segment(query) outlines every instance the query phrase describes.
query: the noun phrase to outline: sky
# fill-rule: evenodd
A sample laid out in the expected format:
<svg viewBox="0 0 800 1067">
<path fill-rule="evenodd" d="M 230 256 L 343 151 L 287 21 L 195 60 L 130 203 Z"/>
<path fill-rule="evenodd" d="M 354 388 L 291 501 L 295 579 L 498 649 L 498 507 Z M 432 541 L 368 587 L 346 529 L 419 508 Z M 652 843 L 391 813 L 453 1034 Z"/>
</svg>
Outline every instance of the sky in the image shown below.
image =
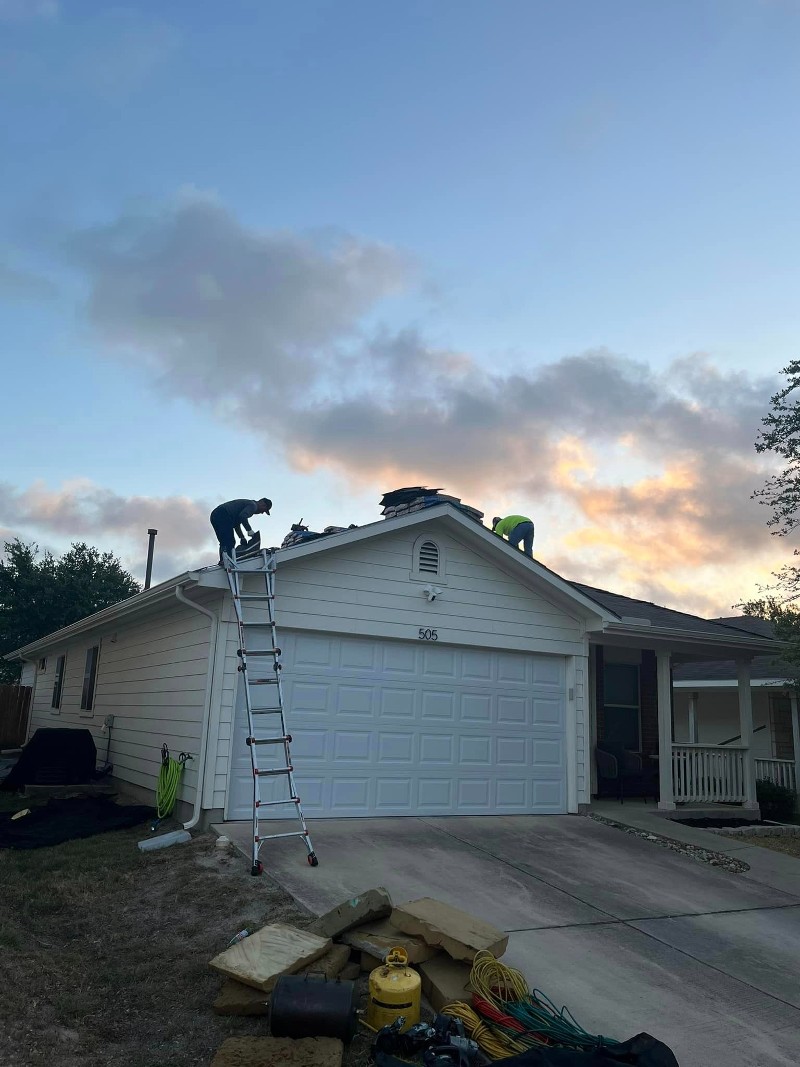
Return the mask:
<svg viewBox="0 0 800 1067">
<path fill-rule="evenodd" d="M 114 552 L 142 579 L 149 527 L 157 528 L 154 581 L 215 560 L 209 510 L 225 498 L 270 496 L 274 511 L 259 520 L 264 544 L 277 544 L 300 518 L 313 529 L 378 520 L 381 493 L 408 484 L 441 487 L 487 514 L 528 514 L 536 524 L 535 558 L 568 578 L 708 616 L 725 615 L 765 584 L 796 547 L 767 529 L 769 512 L 750 496 L 776 467 L 753 444 L 800 335 L 800 214 L 797 210 L 800 3 L 795 0 L 601 0 L 408 0 L 392 4 L 368 0 L 109 2 L 94 0 L 0 0 L 0 359 L 0 539 L 21 538 L 58 553 L 79 539 Z"/>
</svg>

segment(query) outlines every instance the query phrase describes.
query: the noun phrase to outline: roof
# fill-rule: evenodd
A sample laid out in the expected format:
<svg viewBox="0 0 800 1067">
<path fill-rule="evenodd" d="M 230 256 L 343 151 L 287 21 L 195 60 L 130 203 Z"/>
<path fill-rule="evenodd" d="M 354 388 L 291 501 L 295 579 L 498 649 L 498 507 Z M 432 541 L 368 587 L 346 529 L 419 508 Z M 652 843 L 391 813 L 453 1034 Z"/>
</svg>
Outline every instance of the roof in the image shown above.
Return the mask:
<svg viewBox="0 0 800 1067">
<path fill-rule="evenodd" d="M 547 587 L 549 597 L 586 622 L 587 630 L 598 636 L 613 632 L 617 638 L 634 637 L 639 640 L 651 636 L 658 642 L 666 638 L 703 639 L 711 646 L 726 645 L 732 652 L 758 652 L 771 647 L 769 639 L 752 631 L 716 620 L 709 620 L 564 579 L 541 563 L 526 556 L 484 526 L 447 503 L 440 503 L 403 517 L 382 520 L 277 551 L 279 563 L 293 561 L 433 521 L 440 522 L 477 551 L 492 552 L 500 565 L 515 572 L 521 580 Z M 40 650 L 139 610 L 145 610 L 159 601 L 173 596 L 177 587 L 190 584 L 212 588 L 227 589 L 227 580 L 220 568 L 216 566 L 187 572 L 111 606 L 6 655 L 6 659 L 31 658 Z"/>
<path fill-rule="evenodd" d="M 735 660 L 707 660 L 676 665 L 673 672 L 674 682 L 703 681 L 735 682 L 738 677 Z M 791 677 L 794 673 L 792 667 L 782 663 L 776 655 L 755 656 L 750 665 L 750 676 L 752 681 L 767 680 L 783 680 Z M 744 615 L 733 617 L 723 617 L 712 621 L 735 630 L 749 632 L 761 637 L 770 638 L 774 637 L 774 627 L 769 621 L 751 616 Z"/>
<path fill-rule="evenodd" d="M 571 582 L 574 587 L 617 615 L 621 619 L 634 619 L 647 620 L 649 625 L 694 633 L 700 633 L 719 638 L 741 637 L 753 635 L 757 637 L 774 638 L 770 628 L 766 633 L 758 630 L 732 624 L 737 620 L 706 619 L 690 614 L 579 583 Z M 751 620 L 755 623 L 762 620 Z"/>
</svg>

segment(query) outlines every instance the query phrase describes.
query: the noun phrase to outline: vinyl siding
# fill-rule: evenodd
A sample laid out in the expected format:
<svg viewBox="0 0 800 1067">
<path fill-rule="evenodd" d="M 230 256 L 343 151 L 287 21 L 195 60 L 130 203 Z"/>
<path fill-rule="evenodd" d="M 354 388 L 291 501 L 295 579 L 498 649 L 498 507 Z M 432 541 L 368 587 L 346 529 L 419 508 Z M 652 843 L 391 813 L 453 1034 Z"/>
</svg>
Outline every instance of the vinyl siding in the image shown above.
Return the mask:
<svg viewBox="0 0 800 1067">
<path fill-rule="evenodd" d="M 193 803 L 198 775 L 197 760 L 206 690 L 210 629 L 210 619 L 175 602 L 128 618 L 47 649 L 47 671 L 38 673 L 32 707 L 30 733 L 40 727 L 77 727 L 91 730 L 102 763 L 105 759 L 108 734 L 101 732 L 106 715 L 114 714 L 109 760 L 114 764 L 114 778 L 154 791 L 159 770 L 161 745 L 166 742 L 173 757 L 183 750 L 195 756 L 185 767 L 178 799 Z M 97 643 L 100 647 L 94 703 L 91 711 L 80 710 L 86 650 Z M 59 655 L 67 655 L 61 709 L 51 708 L 56 662 Z M 193 597 L 210 608 L 221 602 L 219 594 L 193 592 Z"/>
<path fill-rule="evenodd" d="M 570 617 L 543 596 L 432 524 L 430 528 L 418 526 L 376 539 L 366 540 L 303 559 L 279 563 L 276 578 L 276 616 L 279 638 L 283 630 L 305 630 L 419 641 L 419 627 L 437 629 L 440 644 L 575 656 L 576 699 L 573 732 L 578 796 L 586 794 L 587 711 L 586 706 L 586 641 L 583 622 Z M 232 622 L 227 628 L 225 669 L 226 686 L 220 710 L 215 765 L 208 768 L 213 780 L 213 797 L 204 806 L 223 807 L 226 799 L 237 667 L 238 633 Z M 424 538 L 437 543 L 445 570 L 442 578 L 426 574 L 423 580 L 412 578 L 414 545 Z M 252 602 L 244 605 L 245 618 L 254 622 L 266 617 L 266 609 Z M 443 589 L 440 597 L 430 604 L 422 592 L 428 582 Z M 249 593 L 263 588 L 263 577 L 246 578 L 244 587 Z"/>
<path fill-rule="evenodd" d="M 735 686 L 725 690 L 699 689 L 697 705 L 698 743 L 716 745 L 733 737 L 739 733 L 738 695 Z M 772 758 L 772 747 L 769 712 L 769 690 L 764 687 L 753 687 L 751 691 L 753 711 L 753 727 L 766 726 L 753 735 L 753 753 L 755 758 Z M 688 711 L 691 690 L 681 688 L 673 690 L 674 712 L 674 739 L 676 743 L 687 743 L 689 738 Z"/>
</svg>

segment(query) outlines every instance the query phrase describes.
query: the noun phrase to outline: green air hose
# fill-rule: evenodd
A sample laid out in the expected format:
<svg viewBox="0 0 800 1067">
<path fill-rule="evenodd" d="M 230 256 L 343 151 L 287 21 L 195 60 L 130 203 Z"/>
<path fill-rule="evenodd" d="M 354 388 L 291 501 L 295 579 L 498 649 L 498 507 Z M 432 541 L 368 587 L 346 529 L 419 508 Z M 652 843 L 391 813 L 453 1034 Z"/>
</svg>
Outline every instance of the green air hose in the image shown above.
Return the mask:
<svg viewBox="0 0 800 1067">
<path fill-rule="evenodd" d="M 162 760 L 157 783 L 156 795 L 158 820 L 161 821 L 171 814 L 176 802 L 179 785 L 185 762 L 191 757 L 182 751 L 177 760 L 170 756 L 168 747 L 165 742 L 162 746 Z"/>
</svg>

